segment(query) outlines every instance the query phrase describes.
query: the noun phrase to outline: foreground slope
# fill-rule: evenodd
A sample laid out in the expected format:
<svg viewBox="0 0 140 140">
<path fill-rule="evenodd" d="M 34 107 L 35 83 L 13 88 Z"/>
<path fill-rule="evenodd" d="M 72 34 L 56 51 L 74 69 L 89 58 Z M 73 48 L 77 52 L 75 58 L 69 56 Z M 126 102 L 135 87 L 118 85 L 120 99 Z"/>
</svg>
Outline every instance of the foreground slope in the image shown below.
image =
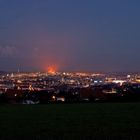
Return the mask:
<svg viewBox="0 0 140 140">
<path fill-rule="evenodd" d="M 28 139 L 32 140 L 33 139 L 37 140 L 42 139 L 77 139 L 75 140 L 82 139 L 113 139 L 111 140 L 118 139 L 128 139 L 126 140 L 133 139 L 140 139 L 140 103 L 94 103 L 92 104 L 59 104 L 37 105 L 0 105 L 0 139 L 2 140 L 7 139 L 11 140 L 12 139 Z"/>
</svg>

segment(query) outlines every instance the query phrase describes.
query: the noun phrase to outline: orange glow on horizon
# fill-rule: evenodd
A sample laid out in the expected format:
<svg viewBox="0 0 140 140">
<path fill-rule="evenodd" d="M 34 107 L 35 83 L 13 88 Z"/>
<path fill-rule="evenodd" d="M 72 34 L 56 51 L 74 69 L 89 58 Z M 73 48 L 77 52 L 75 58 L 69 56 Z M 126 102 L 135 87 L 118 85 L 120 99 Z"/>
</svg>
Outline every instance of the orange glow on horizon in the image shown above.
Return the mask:
<svg viewBox="0 0 140 140">
<path fill-rule="evenodd" d="M 49 66 L 47 70 L 48 73 L 51 74 L 55 74 L 57 70 L 56 66 Z"/>
</svg>

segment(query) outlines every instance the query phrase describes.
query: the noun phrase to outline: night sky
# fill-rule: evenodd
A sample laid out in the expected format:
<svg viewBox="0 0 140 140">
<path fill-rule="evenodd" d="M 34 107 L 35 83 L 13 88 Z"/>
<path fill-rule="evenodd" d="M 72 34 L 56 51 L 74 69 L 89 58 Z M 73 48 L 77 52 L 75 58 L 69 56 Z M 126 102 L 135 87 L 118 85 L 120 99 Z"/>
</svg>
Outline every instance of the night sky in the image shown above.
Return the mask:
<svg viewBox="0 0 140 140">
<path fill-rule="evenodd" d="M 122 72 L 133 72 L 140 71 L 140 0 L 0 0 L 0 70 L 5 70 L 10 71 L 19 69 L 23 71 L 46 71 L 48 66 L 53 66 L 57 67 L 58 71 L 79 71 Z"/>
</svg>

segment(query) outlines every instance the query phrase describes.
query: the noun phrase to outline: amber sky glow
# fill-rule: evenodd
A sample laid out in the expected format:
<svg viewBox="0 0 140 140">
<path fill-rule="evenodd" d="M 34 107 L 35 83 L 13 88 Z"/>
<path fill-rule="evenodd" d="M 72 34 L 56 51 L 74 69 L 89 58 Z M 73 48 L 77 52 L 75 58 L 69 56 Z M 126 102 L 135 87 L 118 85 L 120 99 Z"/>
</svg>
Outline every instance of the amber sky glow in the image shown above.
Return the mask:
<svg viewBox="0 0 140 140">
<path fill-rule="evenodd" d="M 140 71 L 139 55 L 140 49 L 140 0 L 119 0 L 115 1 L 111 0 L 0 0 L 0 70 L 17 70 L 18 68 L 24 71 L 30 71 L 34 70 L 45 71 L 47 66 L 55 65 L 59 71 L 101 71 L 105 72 L 120 71 Z"/>
</svg>

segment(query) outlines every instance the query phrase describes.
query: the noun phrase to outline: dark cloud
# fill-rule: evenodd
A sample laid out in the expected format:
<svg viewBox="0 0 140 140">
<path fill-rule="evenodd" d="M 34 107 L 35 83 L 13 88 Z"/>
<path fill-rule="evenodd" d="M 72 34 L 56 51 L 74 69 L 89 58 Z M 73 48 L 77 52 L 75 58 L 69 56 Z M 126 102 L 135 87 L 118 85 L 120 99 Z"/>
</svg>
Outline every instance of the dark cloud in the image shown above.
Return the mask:
<svg viewBox="0 0 140 140">
<path fill-rule="evenodd" d="M 0 57 L 15 57 L 17 55 L 18 51 L 18 50 L 15 46 L 7 45 L 0 45 Z"/>
</svg>

